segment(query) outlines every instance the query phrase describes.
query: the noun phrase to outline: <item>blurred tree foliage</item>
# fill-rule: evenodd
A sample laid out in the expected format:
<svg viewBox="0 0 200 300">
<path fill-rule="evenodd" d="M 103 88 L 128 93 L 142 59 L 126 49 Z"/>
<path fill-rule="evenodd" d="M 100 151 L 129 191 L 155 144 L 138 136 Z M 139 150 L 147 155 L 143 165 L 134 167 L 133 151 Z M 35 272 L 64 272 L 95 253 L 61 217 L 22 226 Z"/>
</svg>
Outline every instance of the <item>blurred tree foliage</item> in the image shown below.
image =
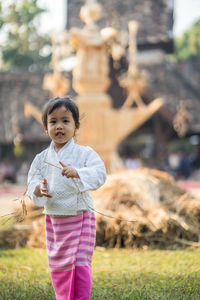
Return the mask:
<svg viewBox="0 0 200 300">
<path fill-rule="evenodd" d="M 190 58 L 194 58 L 198 56 L 200 56 L 200 20 L 194 24 L 189 30 L 184 33 L 182 37 L 175 39 L 175 47 L 176 51 L 175 53 L 175 57 L 180 60 L 184 60 Z"/>
<path fill-rule="evenodd" d="M 39 7 L 36 0 L 11 0 L 9 1 L 0 1 L 0 34 L 1 40 L 0 55 L 1 62 L 0 60 L 1 69 L 14 69 L 19 68 L 25 70 L 35 70 L 48 68 L 51 56 L 51 42 L 49 36 L 40 35 L 38 32 L 39 20 L 40 15 L 46 11 Z"/>
</svg>

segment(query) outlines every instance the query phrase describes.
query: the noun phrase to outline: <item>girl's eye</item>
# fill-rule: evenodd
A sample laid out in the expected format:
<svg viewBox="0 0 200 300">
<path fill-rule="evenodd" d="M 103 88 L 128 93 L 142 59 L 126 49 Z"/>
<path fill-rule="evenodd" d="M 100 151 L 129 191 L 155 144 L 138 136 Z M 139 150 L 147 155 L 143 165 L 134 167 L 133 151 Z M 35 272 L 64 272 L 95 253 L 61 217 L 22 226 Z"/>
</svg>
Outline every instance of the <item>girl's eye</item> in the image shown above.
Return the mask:
<svg viewBox="0 0 200 300">
<path fill-rule="evenodd" d="M 64 123 L 70 122 L 68 120 L 64 120 Z"/>
<path fill-rule="evenodd" d="M 54 124 L 57 122 L 53 120 L 48 123 Z"/>
</svg>

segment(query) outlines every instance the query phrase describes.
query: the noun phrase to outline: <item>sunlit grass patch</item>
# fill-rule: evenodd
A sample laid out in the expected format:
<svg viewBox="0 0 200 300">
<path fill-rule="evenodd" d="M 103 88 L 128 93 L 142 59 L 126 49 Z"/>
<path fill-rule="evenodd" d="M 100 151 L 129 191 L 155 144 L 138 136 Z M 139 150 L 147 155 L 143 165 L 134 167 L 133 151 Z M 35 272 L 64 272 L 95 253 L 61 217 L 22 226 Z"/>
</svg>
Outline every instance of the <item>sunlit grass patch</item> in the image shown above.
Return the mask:
<svg viewBox="0 0 200 300">
<path fill-rule="evenodd" d="M 113 249 L 106 250 L 97 248 L 94 253 L 93 266 L 93 284 L 91 300 L 101 300 L 105 299 L 112 300 L 124 299 L 129 300 L 136 299 L 141 300 L 150 299 L 154 300 L 158 299 L 169 300 L 191 300 L 200 299 L 200 249 L 177 250 L 173 251 L 157 250 L 133 250 L 121 249 L 117 250 Z M 0 250 L 0 300 L 13 300 L 17 299 L 22 300 L 51 300 L 55 299 L 53 289 L 51 283 L 46 254 L 45 249 L 17 249 L 13 250 Z"/>
</svg>

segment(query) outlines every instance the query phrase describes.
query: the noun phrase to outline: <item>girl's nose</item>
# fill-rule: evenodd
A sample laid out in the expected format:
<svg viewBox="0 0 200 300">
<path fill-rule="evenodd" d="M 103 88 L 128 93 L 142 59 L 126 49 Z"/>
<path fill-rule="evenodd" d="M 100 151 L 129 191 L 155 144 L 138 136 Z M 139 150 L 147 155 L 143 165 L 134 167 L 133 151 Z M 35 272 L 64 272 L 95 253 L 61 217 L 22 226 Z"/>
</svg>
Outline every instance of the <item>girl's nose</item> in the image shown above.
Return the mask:
<svg viewBox="0 0 200 300">
<path fill-rule="evenodd" d="M 59 129 L 63 128 L 62 124 L 63 123 L 59 122 L 55 125 L 57 125 L 56 128 Z"/>
</svg>

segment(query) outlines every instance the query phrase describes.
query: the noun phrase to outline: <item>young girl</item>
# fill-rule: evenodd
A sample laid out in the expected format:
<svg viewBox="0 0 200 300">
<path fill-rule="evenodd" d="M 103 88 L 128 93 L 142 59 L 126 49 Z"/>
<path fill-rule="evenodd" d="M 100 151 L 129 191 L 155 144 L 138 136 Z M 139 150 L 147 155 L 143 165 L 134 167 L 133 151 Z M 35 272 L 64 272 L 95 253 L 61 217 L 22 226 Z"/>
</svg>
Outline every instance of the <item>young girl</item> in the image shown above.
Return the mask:
<svg viewBox="0 0 200 300">
<path fill-rule="evenodd" d="M 106 173 L 104 164 L 96 152 L 87 146 L 82 146 L 75 144 L 73 138 L 77 129 L 79 128 L 79 110 L 75 103 L 68 97 L 64 98 L 56 98 L 48 102 L 44 109 L 42 118 L 45 131 L 47 132 L 52 141 L 49 147 L 37 155 L 33 161 L 28 176 L 28 187 L 27 194 L 37 206 L 43 206 L 46 217 L 46 241 L 48 259 L 52 282 L 57 300 L 67 300 L 90 299 L 91 288 L 92 284 L 91 277 L 91 264 L 93 252 L 95 244 L 96 230 L 95 216 L 93 210 L 93 203 L 89 191 L 99 188 L 105 181 L 106 177 Z"/>
</svg>

